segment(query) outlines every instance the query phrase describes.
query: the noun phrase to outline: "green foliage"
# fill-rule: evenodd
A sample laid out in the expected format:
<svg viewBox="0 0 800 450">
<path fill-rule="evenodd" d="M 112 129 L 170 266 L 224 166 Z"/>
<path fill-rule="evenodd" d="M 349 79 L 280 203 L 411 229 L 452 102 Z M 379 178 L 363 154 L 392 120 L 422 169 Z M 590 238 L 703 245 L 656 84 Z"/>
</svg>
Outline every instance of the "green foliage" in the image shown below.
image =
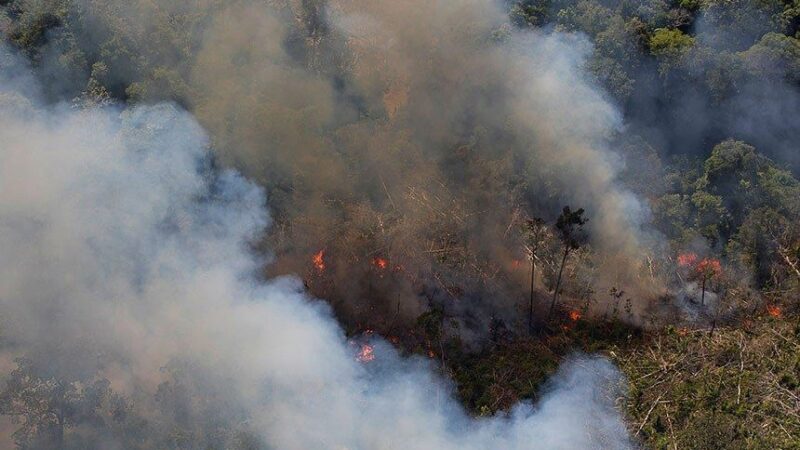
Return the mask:
<svg viewBox="0 0 800 450">
<path fill-rule="evenodd" d="M 709 240 L 713 246 L 728 233 L 729 227 L 729 214 L 723 203 L 722 197 L 711 194 L 701 189 L 696 191 L 691 197 L 691 202 L 694 209 L 694 226 L 702 236 Z"/>
<path fill-rule="evenodd" d="M 725 183 L 730 184 L 731 179 L 749 179 L 753 177 L 764 164 L 766 161 L 764 157 L 756 153 L 755 148 L 740 141 L 728 140 L 714 147 L 711 154 L 706 161 L 704 165 L 704 173 L 705 177 L 711 184 L 718 185 Z"/>
<path fill-rule="evenodd" d="M 62 25 L 69 5 L 69 0 L 12 0 L 6 7 L 8 13 L 16 17 L 8 31 L 9 39 L 29 56 L 36 58 L 41 48 L 48 40 L 48 33 Z"/>
<path fill-rule="evenodd" d="M 560 29 L 572 31 L 581 31 L 588 34 L 593 37 L 607 29 L 612 22 L 614 15 L 613 11 L 599 3 L 587 0 L 581 0 L 574 4 L 558 11 L 558 25 Z"/>
<path fill-rule="evenodd" d="M 740 84 L 748 83 L 744 63 L 739 55 L 725 51 L 716 51 L 707 47 L 697 48 L 689 55 L 689 59 L 686 63 L 687 66 L 694 65 L 698 67 L 707 67 L 702 79 L 706 88 L 714 100 L 721 102 L 737 93 Z"/>
<path fill-rule="evenodd" d="M 589 353 L 603 352 L 623 346 L 639 346 L 640 331 L 619 321 L 593 323 L 589 322 L 572 323 L 568 326 L 555 326 L 545 331 L 546 336 L 513 339 L 484 349 L 476 353 L 467 353 L 452 350 L 447 360 L 448 369 L 456 383 L 458 396 L 469 410 L 477 415 L 489 415 L 507 410 L 521 400 L 536 400 L 540 394 L 540 387 L 557 369 L 561 359 L 577 350 Z"/>
<path fill-rule="evenodd" d="M 787 81 L 794 83 L 800 83 L 800 39 L 772 32 L 766 34 L 750 48 L 740 54 L 748 71 L 754 76 L 765 76 L 771 78 L 781 79 L 785 77 Z"/>
<path fill-rule="evenodd" d="M 713 247 L 719 243 L 727 248 L 728 257 L 744 262 L 745 266 L 761 274 L 757 275 L 759 287 L 766 282 L 771 267 L 778 262 L 774 253 L 774 245 L 765 242 L 774 242 L 779 231 L 788 229 L 787 224 L 800 220 L 800 183 L 787 171 L 778 167 L 753 147 L 740 141 L 729 140 L 716 145 L 702 166 L 702 172 L 696 169 L 689 171 L 686 161 L 675 166 L 668 175 L 668 192 L 661 196 L 655 201 L 653 210 L 663 231 L 678 242 L 688 243 L 696 234 L 705 237 Z"/>
<path fill-rule="evenodd" d="M 759 37 L 771 32 L 782 32 L 784 27 L 781 17 L 787 3 L 781 0 L 704 0 L 702 10 L 704 23 L 715 31 L 708 44 L 717 49 L 724 49 L 734 51 L 744 50 L 754 44 Z"/>
<path fill-rule="evenodd" d="M 549 13 L 551 5 L 549 0 L 522 0 L 513 4 L 510 10 L 510 16 L 512 23 L 518 26 L 541 26 L 545 24 L 549 21 Z"/>
<path fill-rule="evenodd" d="M 728 140 L 715 146 L 705 164 L 703 177 L 698 181 L 698 188 L 724 198 L 724 205 L 729 210 L 735 225 L 741 224 L 748 211 L 763 206 L 770 206 L 790 214 L 798 214 L 797 198 L 800 193 L 800 183 L 790 173 L 775 166 L 773 162 L 757 152 L 754 147 L 739 141 Z"/>
<path fill-rule="evenodd" d="M 559 358 L 553 350 L 534 341 L 519 341 L 473 355 L 464 355 L 463 359 L 450 361 L 453 366 L 453 377 L 457 384 L 459 396 L 469 409 L 479 414 L 486 415 L 508 409 L 520 400 L 525 399 L 533 400 L 537 398 L 538 388 L 557 369 Z"/>
<path fill-rule="evenodd" d="M 661 57 L 676 57 L 683 54 L 695 45 L 695 39 L 685 34 L 679 29 L 658 28 L 654 32 L 649 41 L 649 47 L 652 54 Z"/>
<path fill-rule="evenodd" d="M 755 284 L 760 287 L 766 286 L 772 279 L 773 268 L 779 264 L 775 238 L 787 225 L 786 220 L 778 211 L 768 207 L 761 207 L 749 213 L 729 243 L 726 249 L 728 254 L 740 264 L 753 271 Z"/>
<path fill-rule="evenodd" d="M 689 199 L 685 194 L 677 193 L 670 193 L 662 196 L 655 202 L 653 208 L 656 221 L 660 224 L 662 229 L 667 235 L 680 242 L 690 240 L 688 235 L 689 229 L 689 219 L 692 213 L 692 204 Z"/>
<path fill-rule="evenodd" d="M 701 4 L 701 0 L 680 0 L 679 4 L 680 6 L 681 7 L 691 11 L 695 11 L 700 8 Z"/>
</svg>

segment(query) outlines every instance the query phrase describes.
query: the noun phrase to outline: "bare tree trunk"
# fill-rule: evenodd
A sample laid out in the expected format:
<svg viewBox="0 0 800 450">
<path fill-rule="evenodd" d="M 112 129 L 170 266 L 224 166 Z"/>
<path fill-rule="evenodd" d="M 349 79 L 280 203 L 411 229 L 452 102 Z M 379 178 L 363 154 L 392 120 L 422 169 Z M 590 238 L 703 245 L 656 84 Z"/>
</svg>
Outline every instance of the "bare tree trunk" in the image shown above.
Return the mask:
<svg viewBox="0 0 800 450">
<path fill-rule="evenodd" d="M 709 335 L 712 337 L 716 328 L 717 322 L 717 316 L 718 314 L 715 310 L 715 312 L 712 319 L 712 324 Z"/>
<path fill-rule="evenodd" d="M 704 275 L 702 280 L 701 295 L 701 306 L 704 306 L 705 288 L 706 284 L 707 276 Z"/>
<path fill-rule="evenodd" d="M 548 316 L 548 319 L 550 319 L 553 313 L 561 283 L 563 271 L 566 259 L 568 255 L 569 251 L 569 247 L 566 247 L 563 255 L 561 265 L 559 271 L 555 288 Z"/>
<path fill-rule="evenodd" d="M 529 334 L 533 334 L 533 313 L 534 301 L 535 267 L 535 250 L 533 250 L 531 256 L 531 269 L 530 292 L 528 321 L 529 329 Z"/>
<path fill-rule="evenodd" d="M 778 251 L 780 255 L 784 260 L 788 266 L 792 269 L 800 280 L 800 268 L 798 268 L 798 263 L 794 261 L 790 258 L 789 251 L 788 249 L 782 246 L 779 246 Z"/>
</svg>

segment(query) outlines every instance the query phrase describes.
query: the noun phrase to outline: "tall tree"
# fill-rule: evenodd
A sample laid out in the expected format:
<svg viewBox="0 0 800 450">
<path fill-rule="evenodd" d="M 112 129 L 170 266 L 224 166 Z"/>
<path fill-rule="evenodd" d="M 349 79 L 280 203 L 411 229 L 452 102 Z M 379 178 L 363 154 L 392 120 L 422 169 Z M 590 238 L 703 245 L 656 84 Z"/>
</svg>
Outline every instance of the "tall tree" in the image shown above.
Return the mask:
<svg viewBox="0 0 800 450">
<path fill-rule="evenodd" d="M 525 232 L 529 255 L 531 262 L 530 285 L 530 293 L 528 309 L 528 325 L 529 333 L 533 333 L 533 314 L 535 299 L 535 280 L 537 253 L 546 240 L 549 234 L 549 230 L 544 220 L 540 218 L 536 217 L 535 218 L 527 219 L 525 223 Z"/>
<path fill-rule="evenodd" d="M 556 223 L 556 228 L 559 232 L 559 236 L 564 246 L 564 250 L 549 312 L 548 319 L 552 316 L 558 296 L 562 279 L 563 271 L 567 258 L 572 250 L 576 250 L 585 243 L 587 237 L 584 231 L 583 227 L 588 221 L 583 215 L 585 211 L 582 207 L 572 212 L 569 206 L 564 206 L 562 212 L 559 216 Z"/>
<path fill-rule="evenodd" d="M 696 269 L 697 274 L 701 281 L 701 305 L 705 304 L 704 302 L 707 282 L 711 279 L 721 274 L 721 266 L 718 260 L 711 258 L 704 258 L 697 264 Z"/>
</svg>

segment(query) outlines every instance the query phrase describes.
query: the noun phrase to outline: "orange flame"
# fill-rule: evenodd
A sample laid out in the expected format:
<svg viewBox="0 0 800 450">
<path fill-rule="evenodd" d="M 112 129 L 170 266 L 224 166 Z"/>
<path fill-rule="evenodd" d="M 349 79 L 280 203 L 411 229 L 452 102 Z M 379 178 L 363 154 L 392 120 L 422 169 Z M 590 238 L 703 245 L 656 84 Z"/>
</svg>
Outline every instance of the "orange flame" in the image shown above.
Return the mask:
<svg viewBox="0 0 800 450">
<path fill-rule="evenodd" d="M 775 318 L 781 318 L 782 316 L 782 311 L 780 307 L 776 305 L 767 305 L 766 307 L 769 315 Z"/>
<path fill-rule="evenodd" d="M 682 267 L 688 267 L 699 275 L 705 277 L 714 277 L 722 274 L 722 268 L 719 260 L 711 258 L 705 258 L 699 259 L 698 255 L 694 253 L 684 253 L 677 256 L 678 265 Z"/>
<path fill-rule="evenodd" d="M 366 344 L 362 344 L 361 349 L 356 358 L 359 362 L 366 363 L 373 361 L 375 358 L 374 350 L 373 346 Z"/>
<path fill-rule="evenodd" d="M 715 259 L 709 258 L 705 258 L 699 262 L 696 267 L 697 272 L 706 276 L 719 276 L 722 272 L 720 261 Z"/>
<path fill-rule="evenodd" d="M 325 267 L 324 256 L 324 250 L 320 250 L 320 251 L 313 255 L 312 260 L 313 264 L 320 272 L 324 271 Z"/>
<path fill-rule="evenodd" d="M 514 259 L 512 262 L 512 267 L 513 269 L 517 269 L 520 268 L 521 264 L 521 261 L 517 259 Z"/>
<path fill-rule="evenodd" d="M 569 313 L 569 317 L 571 321 L 575 322 L 579 320 L 582 316 L 580 312 L 576 310 L 571 310 Z"/>
<path fill-rule="evenodd" d="M 386 269 L 388 266 L 388 262 L 385 258 L 375 257 L 372 262 L 374 266 L 382 270 Z"/>
<path fill-rule="evenodd" d="M 694 266 L 696 262 L 698 257 L 695 253 L 684 253 L 677 256 L 678 265 L 683 267 Z"/>
</svg>

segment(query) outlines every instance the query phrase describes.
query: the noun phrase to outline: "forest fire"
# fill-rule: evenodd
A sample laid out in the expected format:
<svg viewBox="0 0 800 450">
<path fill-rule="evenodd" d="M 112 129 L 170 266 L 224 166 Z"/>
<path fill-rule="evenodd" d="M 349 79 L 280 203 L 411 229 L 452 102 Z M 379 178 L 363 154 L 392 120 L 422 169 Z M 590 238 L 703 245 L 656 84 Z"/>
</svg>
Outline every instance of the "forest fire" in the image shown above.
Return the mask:
<svg viewBox="0 0 800 450">
<path fill-rule="evenodd" d="M 376 267 L 381 270 L 385 270 L 388 266 L 388 262 L 385 258 L 377 257 L 372 260 L 372 264 Z"/>
<path fill-rule="evenodd" d="M 682 267 L 687 267 L 694 266 L 698 258 L 696 254 L 692 253 L 687 253 L 683 254 L 679 254 L 677 257 L 678 265 Z"/>
<path fill-rule="evenodd" d="M 705 300 L 707 288 L 707 282 L 722 275 L 722 267 L 720 261 L 717 259 L 707 257 L 700 259 L 696 253 L 684 253 L 677 256 L 678 266 L 688 268 L 689 276 L 699 281 L 701 290 L 700 305 L 705 305 Z"/>
<path fill-rule="evenodd" d="M 362 344 L 361 349 L 356 357 L 357 361 L 364 363 L 372 362 L 375 358 L 374 347 L 368 344 Z"/>
<path fill-rule="evenodd" d="M 248 0 L 220 1 L 132 0 L 0 0 L 0 249 L 0 316 L 0 450 L 163 447 L 376 450 L 727 448 L 795 448 L 800 442 L 800 153 L 797 142 L 800 96 L 800 0 L 672 1 L 619 3 L 592 0 L 536 1 Z"/>
<path fill-rule="evenodd" d="M 696 265 L 695 269 L 698 273 L 707 277 L 712 277 L 721 275 L 722 271 L 720 262 L 716 259 L 710 258 L 704 258 Z"/>
<path fill-rule="evenodd" d="M 722 271 L 721 264 L 719 260 L 712 258 L 699 258 L 697 254 L 693 253 L 685 253 L 677 255 L 677 261 L 679 266 L 688 268 L 697 274 L 703 277 L 708 278 L 721 275 Z"/>
<path fill-rule="evenodd" d="M 782 318 L 782 310 L 779 306 L 775 305 L 767 305 L 766 308 L 769 315 L 774 318 Z"/>
<path fill-rule="evenodd" d="M 324 250 L 320 250 L 320 251 L 314 254 L 312 258 L 312 262 L 314 266 L 317 270 L 321 272 L 325 270 L 324 254 Z"/>
</svg>

